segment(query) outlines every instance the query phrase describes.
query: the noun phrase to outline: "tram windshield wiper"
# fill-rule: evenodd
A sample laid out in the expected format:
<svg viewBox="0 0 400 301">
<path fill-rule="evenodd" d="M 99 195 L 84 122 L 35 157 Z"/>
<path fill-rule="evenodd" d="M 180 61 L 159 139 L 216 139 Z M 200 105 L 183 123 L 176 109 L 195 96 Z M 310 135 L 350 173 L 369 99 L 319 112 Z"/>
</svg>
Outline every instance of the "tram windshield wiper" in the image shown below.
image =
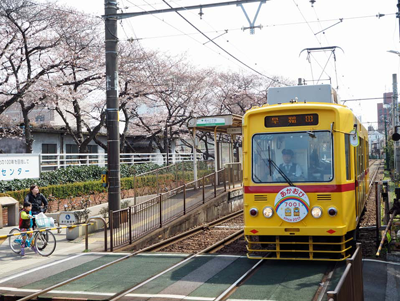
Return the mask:
<svg viewBox="0 0 400 301">
<path fill-rule="evenodd" d="M 315 136 L 314 132 L 310 131 L 307 131 L 307 134 L 312 138 L 316 138 L 316 134 Z"/>
<path fill-rule="evenodd" d="M 296 187 L 293 183 L 286 175 L 277 165 L 271 158 L 270 153 L 270 148 L 268 145 L 268 159 L 270 171 L 270 175 L 271 173 L 271 164 L 274 167 L 285 180 L 290 186 Z"/>
</svg>

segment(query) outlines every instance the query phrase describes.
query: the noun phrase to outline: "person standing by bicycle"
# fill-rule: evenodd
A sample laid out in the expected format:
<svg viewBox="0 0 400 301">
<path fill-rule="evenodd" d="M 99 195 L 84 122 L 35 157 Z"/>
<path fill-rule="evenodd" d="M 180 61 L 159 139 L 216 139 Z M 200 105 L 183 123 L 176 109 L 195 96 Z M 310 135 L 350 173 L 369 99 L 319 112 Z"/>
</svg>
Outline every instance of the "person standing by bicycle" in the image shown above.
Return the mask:
<svg viewBox="0 0 400 301">
<path fill-rule="evenodd" d="M 47 209 L 48 202 L 44 195 L 40 193 L 39 188 L 37 185 L 33 185 L 30 187 L 30 191 L 26 196 L 24 200 L 24 204 L 29 202 L 32 206 L 32 214 L 33 216 L 38 214 L 42 212 L 45 213 Z M 33 217 L 33 229 L 36 229 L 35 220 Z"/>
<path fill-rule="evenodd" d="M 25 202 L 23 206 L 23 208 L 20 213 L 19 227 L 21 232 L 31 231 L 32 229 L 33 224 L 32 220 L 31 209 L 32 207 L 30 203 L 26 202 Z M 21 251 L 20 255 L 23 256 L 25 255 L 25 245 L 27 237 L 27 234 L 22 234 L 22 238 Z M 31 238 L 33 234 L 29 234 L 29 238 Z"/>
</svg>

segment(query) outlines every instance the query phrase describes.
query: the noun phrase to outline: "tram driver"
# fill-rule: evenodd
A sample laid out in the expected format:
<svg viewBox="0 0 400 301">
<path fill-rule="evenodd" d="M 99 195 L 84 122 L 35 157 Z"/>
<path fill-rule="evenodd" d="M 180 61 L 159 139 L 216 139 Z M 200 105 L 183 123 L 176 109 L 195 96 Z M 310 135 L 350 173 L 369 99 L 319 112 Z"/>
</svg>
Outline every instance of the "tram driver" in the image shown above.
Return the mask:
<svg viewBox="0 0 400 301">
<path fill-rule="evenodd" d="M 282 155 L 283 163 L 279 165 L 279 167 L 284 174 L 291 180 L 303 180 L 303 172 L 301 166 L 298 164 L 293 162 L 294 152 L 290 149 L 283 149 L 282 151 Z M 282 180 L 282 177 L 278 171 L 277 170 L 275 174 L 275 179 L 278 180 Z"/>
</svg>

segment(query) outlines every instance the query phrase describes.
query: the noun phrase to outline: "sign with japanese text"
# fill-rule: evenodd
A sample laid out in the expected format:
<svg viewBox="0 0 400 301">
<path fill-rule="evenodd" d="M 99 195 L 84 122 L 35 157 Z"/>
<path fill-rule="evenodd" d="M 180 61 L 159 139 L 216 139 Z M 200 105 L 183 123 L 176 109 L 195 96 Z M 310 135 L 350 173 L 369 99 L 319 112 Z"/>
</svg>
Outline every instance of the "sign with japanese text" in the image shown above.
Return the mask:
<svg viewBox="0 0 400 301">
<path fill-rule="evenodd" d="M 218 126 L 225 125 L 225 119 L 223 118 L 213 117 L 209 117 L 207 118 L 199 118 L 197 121 L 197 126 Z"/>
<path fill-rule="evenodd" d="M 275 210 L 278 216 L 283 220 L 292 223 L 298 222 L 302 220 L 308 215 L 310 203 L 308 197 L 305 192 L 301 189 L 296 187 L 286 187 L 279 191 L 275 199 Z"/>
<path fill-rule="evenodd" d="M 27 154 L 20 155 L 16 154 L 0 154 L 0 180 L 12 180 L 16 179 L 39 178 L 40 176 L 40 164 L 39 155 Z"/>
<path fill-rule="evenodd" d="M 59 222 L 60 225 L 69 225 L 76 224 L 76 218 L 74 212 L 73 212 L 65 211 L 67 212 L 62 212 L 60 213 Z"/>
</svg>

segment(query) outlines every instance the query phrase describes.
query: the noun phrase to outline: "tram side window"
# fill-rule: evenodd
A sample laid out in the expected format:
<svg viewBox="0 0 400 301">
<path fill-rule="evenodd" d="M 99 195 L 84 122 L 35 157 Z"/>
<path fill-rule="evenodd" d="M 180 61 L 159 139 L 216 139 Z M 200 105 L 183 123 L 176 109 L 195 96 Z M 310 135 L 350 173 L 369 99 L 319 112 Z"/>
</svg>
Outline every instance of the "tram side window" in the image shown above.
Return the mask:
<svg viewBox="0 0 400 301">
<path fill-rule="evenodd" d="M 350 155 L 350 136 L 349 134 L 345 134 L 345 150 L 346 168 L 346 178 L 347 180 L 351 180 L 351 172 Z"/>
</svg>

